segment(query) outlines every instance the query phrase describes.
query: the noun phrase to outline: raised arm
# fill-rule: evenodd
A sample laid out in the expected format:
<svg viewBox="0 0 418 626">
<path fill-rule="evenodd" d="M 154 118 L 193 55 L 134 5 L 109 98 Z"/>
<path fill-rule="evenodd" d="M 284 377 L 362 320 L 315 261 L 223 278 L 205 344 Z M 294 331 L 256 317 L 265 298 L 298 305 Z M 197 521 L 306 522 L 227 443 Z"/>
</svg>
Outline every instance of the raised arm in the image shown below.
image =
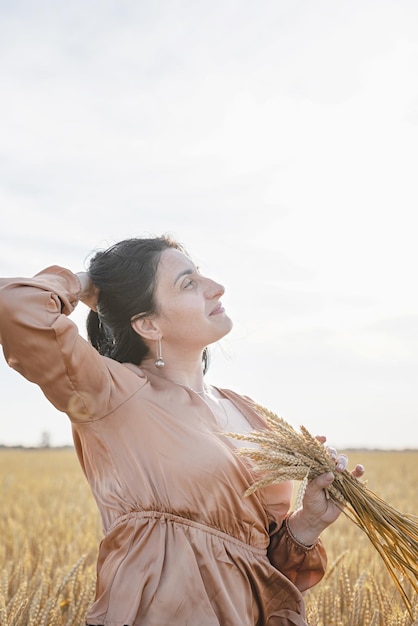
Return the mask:
<svg viewBox="0 0 418 626">
<path fill-rule="evenodd" d="M 75 421 L 87 421 L 101 416 L 116 399 L 112 399 L 111 375 L 106 361 L 79 334 L 77 326 L 67 317 L 74 309 L 81 298 L 94 297 L 87 274 L 82 273 L 78 276 L 66 269 L 53 265 L 31 278 L 20 278 L 0 279 L 0 341 L 8 364 L 28 380 L 37 384 L 57 409 L 66 413 Z"/>
</svg>

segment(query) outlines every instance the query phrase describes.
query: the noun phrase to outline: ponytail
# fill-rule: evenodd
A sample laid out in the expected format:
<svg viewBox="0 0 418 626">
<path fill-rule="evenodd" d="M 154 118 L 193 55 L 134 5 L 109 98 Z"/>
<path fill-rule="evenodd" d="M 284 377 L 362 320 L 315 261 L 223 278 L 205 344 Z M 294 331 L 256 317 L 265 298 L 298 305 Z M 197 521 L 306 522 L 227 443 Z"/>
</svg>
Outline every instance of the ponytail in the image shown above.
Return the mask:
<svg viewBox="0 0 418 626">
<path fill-rule="evenodd" d="M 86 325 L 88 336 L 91 344 L 99 353 L 105 356 L 110 356 L 112 350 L 113 342 L 109 332 L 106 327 L 102 322 L 97 312 L 92 310 L 88 313 Z"/>
</svg>

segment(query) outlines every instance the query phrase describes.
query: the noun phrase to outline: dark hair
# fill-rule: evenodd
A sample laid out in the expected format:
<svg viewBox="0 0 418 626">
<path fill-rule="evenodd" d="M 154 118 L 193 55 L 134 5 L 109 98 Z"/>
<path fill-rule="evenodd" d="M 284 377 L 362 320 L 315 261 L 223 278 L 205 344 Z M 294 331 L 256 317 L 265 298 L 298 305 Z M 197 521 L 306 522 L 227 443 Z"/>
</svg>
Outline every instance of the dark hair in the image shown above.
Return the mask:
<svg viewBox="0 0 418 626">
<path fill-rule="evenodd" d="M 87 331 L 89 340 L 99 353 L 121 362 L 129 362 L 140 365 L 149 350 L 142 338 L 132 329 L 131 318 L 138 314 L 147 315 L 157 313 L 154 295 L 156 274 L 161 254 L 166 249 L 174 248 L 187 254 L 181 245 L 167 236 L 144 238 L 132 238 L 121 241 L 103 251 L 98 252 L 91 258 L 88 271 L 90 278 L 99 291 L 97 312 L 90 310 L 87 320 Z"/>
</svg>

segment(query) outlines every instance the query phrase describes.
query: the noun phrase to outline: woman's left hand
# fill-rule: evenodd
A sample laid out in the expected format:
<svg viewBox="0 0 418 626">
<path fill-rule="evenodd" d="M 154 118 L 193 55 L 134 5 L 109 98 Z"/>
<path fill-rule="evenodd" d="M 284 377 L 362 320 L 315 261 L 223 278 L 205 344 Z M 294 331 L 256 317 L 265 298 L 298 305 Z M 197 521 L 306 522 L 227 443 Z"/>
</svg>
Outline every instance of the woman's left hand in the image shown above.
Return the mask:
<svg viewBox="0 0 418 626">
<path fill-rule="evenodd" d="M 333 471 L 321 475 L 309 482 L 304 495 L 302 508 L 292 513 L 288 521 L 290 531 L 299 542 L 306 545 L 312 545 L 317 539 L 322 531 L 336 520 L 340 515 L 342 510 L 341 506 L 336 503 L 328 496 L 327 489 L 332 483 L 334 479 Z M 348 462 L 348 457 L 343 454 L 338 455 L 337 450 L 328 447 L 328 451 L 335 460 L 335 472 L 343 472 L 347 468 Z M 357 465 L 351 472 L 356 478 L 360 478 L 364 473 L 364 467 L 361 465 Z M 317 437 L 320 442 L 325 444 L 325 437 Z"/>
</svg>

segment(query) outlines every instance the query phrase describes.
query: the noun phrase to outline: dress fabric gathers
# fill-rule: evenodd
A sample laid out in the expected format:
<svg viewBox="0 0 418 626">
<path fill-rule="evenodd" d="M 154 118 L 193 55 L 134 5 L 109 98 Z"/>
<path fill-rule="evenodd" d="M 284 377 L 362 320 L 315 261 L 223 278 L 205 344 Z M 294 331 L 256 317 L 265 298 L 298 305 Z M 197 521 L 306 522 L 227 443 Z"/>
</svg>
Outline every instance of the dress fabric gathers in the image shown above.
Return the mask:
<svg viewBox="0 0 418 626">
<path fill-rule="evenodd" d="M 75 450 L 100 512 L 104 535 L 98 551 L 96 594 L 85 621 L 93 626 L 307 626 L 302 592 L 320 581 L 325 570 L 326 556 L 321 540 L 308 549 L 291 537 L 284 522 L 289 509 L 289 489 L 284 485 L 270 486 L 244 498 L 243 494 L 256 478 L 250 463 L 237 455 L 233 442 L 221 433 L 211 409 L 194 391 L 166 380 L 151 370 L 101 357 L 79 333 L 76 324 L 67 317 L 78 303 L 81 287 L 77 277 L 70 271 L 53 265 L 31 278 L 0 279 L 0 339 L 8 364 L 40 387 L 50 402 L 71 419 Z M 218 392 L 240 410 L 255 430 L 267 427 L 249 399 L 229 390 L 218 388 Z"/>
</svg>

